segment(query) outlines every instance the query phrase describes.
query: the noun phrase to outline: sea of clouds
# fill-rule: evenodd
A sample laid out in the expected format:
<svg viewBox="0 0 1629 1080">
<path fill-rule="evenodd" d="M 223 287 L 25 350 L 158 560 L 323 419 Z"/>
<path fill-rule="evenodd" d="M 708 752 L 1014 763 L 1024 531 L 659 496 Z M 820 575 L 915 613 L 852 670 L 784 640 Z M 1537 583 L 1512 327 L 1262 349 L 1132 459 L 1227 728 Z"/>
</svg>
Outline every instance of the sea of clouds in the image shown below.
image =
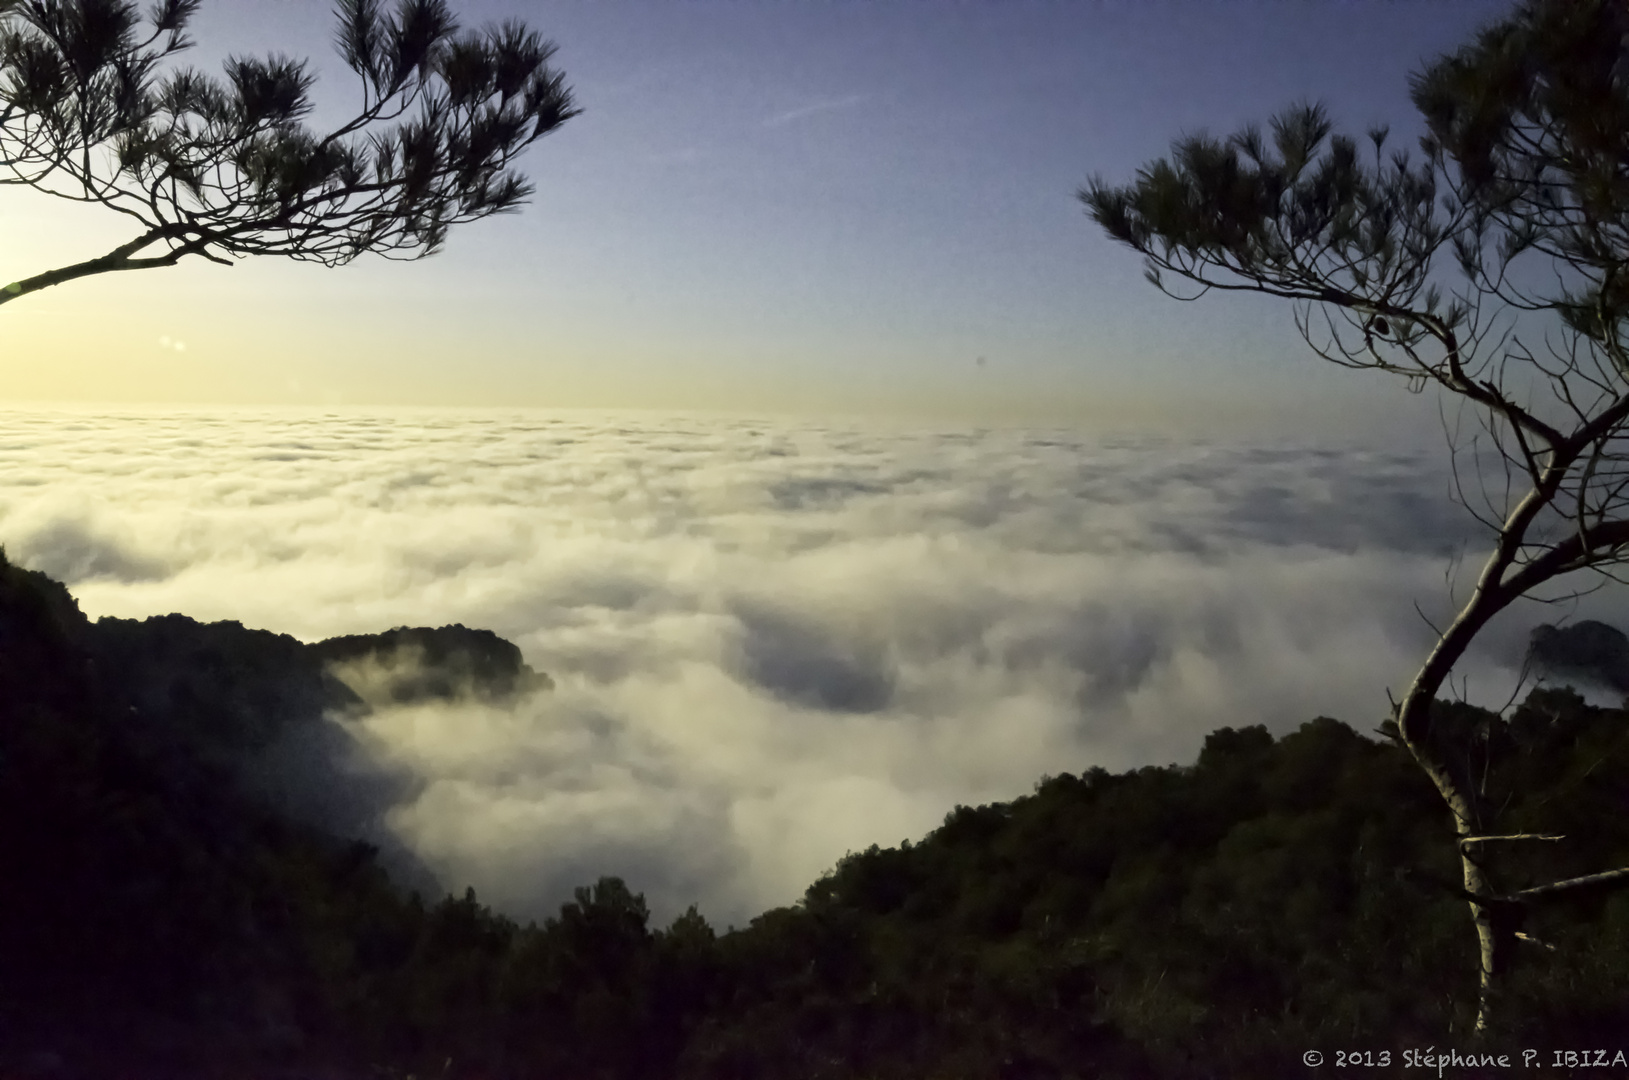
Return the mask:
<svg viewBox="0 0 1629 1080">
<path fill-rule="evenodd" d="M 509 709 L 479 702 L 375 711 L 354 732 L 382 766 L 415 778 L 382 822 L 441 878 L 521 917 L 540 917 L 600 874 L 622 875 L 664 921 L 693 902 L 719 926 L 791 901 L 847 851 L 923 836 L 953 807 L 1021 796 L 1045 774 L 1192 761 L 1208 731 L 1262 722 L 1279 734 L 1323 714 L 1371 731 L 1436 637 L 1420 614 L 1442 622 L 1451 556 L 1470 541 L 1457 592 L 1463 601 L 1486 543 L 1478 526 L 1449 499 L 1448 455 L 1437 432 L 1411 446 L 1113 436 L 1058 430 L 934 430 L 806 421 L 594 413 L 30 411 L 0 412 L 0 538 L 15 561 L 66 581 L 89 616 L 139 617 L 177 611 L 201 620 L 231 619 L 305 639 L 459 622 L 505 635 L 558 685 Z M 1512 694 L 1530 627 L 1568 615 L 1629 626 L 1624 597 L 1608 588 L 1567 609 L 1523 604 L 1497 619 L 1459 670 L 1472 701 L 1498 707 Z"/>
</svg>

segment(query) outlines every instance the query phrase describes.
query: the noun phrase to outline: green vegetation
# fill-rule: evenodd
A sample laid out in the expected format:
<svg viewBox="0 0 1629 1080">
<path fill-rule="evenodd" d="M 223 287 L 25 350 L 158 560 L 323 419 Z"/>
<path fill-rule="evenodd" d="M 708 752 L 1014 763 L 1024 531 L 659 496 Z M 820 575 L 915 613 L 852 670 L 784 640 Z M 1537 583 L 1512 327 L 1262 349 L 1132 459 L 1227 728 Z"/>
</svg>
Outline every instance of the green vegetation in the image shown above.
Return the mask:
<svg viewBox="0 0 1629 1080">
<path fill-rule="evenodd" d="M 1467 1043 L 1474 1020 L 1474 979 L 1453 854 L 1440 845 L 1441 801 L 1403 748 L 1322 717 L 1277 740 L 1261 727 L 1213 732 L 1195 765 L 1050 777 L 1012 803 L 957 808 L 922 842 L 851 854 L 795 904 L 718 935 L 695 910 L 653 929 L 643 900 L 614 877 L 585 888 L 543 924 L 520 926 L 483 906 L 471 892 L 433 902 L 393 886 L 370 847 L 285 821 L 239 792 L 191 710 L 178 707 L 171 741 L 130 716 L 122 683 L 99 672 L 97 637 L 60 584 L 5 564 L 0 567 L 0 881 L 0 1075 L 47 1050 L 83 1076 L 267 1076 L 320 1068 L 348 1075 L 503 1077 L 1301 1077 L 1303 1049 L 1391 1049 Z M 1570 689 L 1538 689 L 1505 721 L 1470 705 L 1438 703 L 1437 724 L 1481 749 L 1475 767 L 1502 829 L 1567 835 L 1511 854 L 1511 888 L 1629 861 L 1629 713 L 1589 707 Z M 1513 974 L 1512 1047 L 1617 1047 L 1629 1025 L 1629 902 L 1580 888 L 1560 908 L 1535 910 L 1522 930 L 1555 949 L 1533 948 Z M 137 624 L 111 624 L 127 653 Z"/>
<path fill-rule="evenodd" d="M 1393 708 L 1389 734 L 1406 748 L 1452 815 L 1453 843 L 1479 944 L 1478 1030 L 1514 1030 L 1500 1003 L 1518 950 L 1520 918 L 1537 904 L 1566 904 L 1571 888 L 1629 884 L 1629 865 L 1513 890 L 1532 838 L 1497 833 L 1498 809 L 1461 765 L 1481 749 L 1435 724 L 1438 694 L 1471 644 L 1496 615 L 1520 599 L 1560 600 L 1552 588 L 1588 570 L 1608 580 L 1629 557 L 1629 508 L 1623 483 L 1629 392 L 1629 10 L 1614 0 L 1527 0 L 1454 53 L 1435 59 L 1411 79 L 1411 96 L 1426 126 L 1417 165 L 1406 150 L 1387 151 L 1387 129 L 1372 128 L 1365 143 L 1336 131 L 1322 105 L 1298 105 L 1273 118 L 1267 135 L 1254 123 L 1223 140 L 1203 133 L 1176 140 L 1169 157 L 1148 163 L 1123 187 L 1095 177 L 1077 193 L 1089 215 L 1110 237 L 1142 255 L 1148 280 L 1171 295 L 1192 300 L 1213 290 L 1253 292 L 1294 302 L 1297 327 L 1315 354 L 1341 366 L 1403 375 L 1414 393 L 1431 384 L 1472 412 L 1503 461 L 1503 493 L 1495 497 L 1482 476 L 1481 501 L 1466 499 L 1455 460 L 1458 501 L 1494 535 L 1490 553 L 1461 605 Z"/>
</svg>

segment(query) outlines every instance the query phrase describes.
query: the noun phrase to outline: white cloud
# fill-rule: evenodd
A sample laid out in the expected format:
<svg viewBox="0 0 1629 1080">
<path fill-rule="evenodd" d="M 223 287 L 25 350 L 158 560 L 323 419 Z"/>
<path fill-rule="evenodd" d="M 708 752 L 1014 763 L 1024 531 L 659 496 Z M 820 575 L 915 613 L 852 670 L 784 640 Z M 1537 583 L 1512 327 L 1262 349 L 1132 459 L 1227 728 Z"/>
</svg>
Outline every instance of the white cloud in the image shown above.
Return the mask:
<svg viewBox="0 0 1629 1080">
<path fill-rule="evenodd" d="M 666 917 L 697 901 L 714 921 L 737 921 L 792 898 L 846 851 L 923 835 L 954 806 L 1022 795 L 1043 773 L 1191 760 L 1209 730 L 1261 722 L 1281 733 L 1321 713 L 1372 729 L 1432 638 L 1410 603 L 1441 615 L 1446 554 L 1475 527 L 1447 500 L 1442 452 L 1282 445 L 1239 446 L 1018 431 L 909 432 L 625 414 L 0 413 L 0 538 L 17 561 L 67 579 L 88 614 L 138 617 L 172 611 L 316 638 L 408 625 L 486 626 L 513 640 L 558 686 L 508 709 L 482 704 L 384 709 L 350 727 L 393 775 L 410 774 L 386 820 L 450 888 L 467 884 L 519 916 L 540 915 L 599 874 L 621 874 Z M 1560 613 L 1535 606 L 1502 616 L 1464 665 L 1474 701 L 1502 704 L 1529 627 Z M 1621 600 L 1602 590 L 1578 614 L 1629 626 Z"/>
</svg>

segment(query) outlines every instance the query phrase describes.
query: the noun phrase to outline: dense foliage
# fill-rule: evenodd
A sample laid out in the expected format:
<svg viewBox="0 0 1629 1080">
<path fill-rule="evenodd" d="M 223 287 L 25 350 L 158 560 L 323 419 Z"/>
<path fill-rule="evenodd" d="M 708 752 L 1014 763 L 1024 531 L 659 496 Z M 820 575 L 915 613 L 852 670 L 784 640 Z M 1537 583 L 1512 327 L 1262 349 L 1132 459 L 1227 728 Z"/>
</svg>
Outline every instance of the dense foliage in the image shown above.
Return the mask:
<svg viewBox="0 0 1629 1080">
<path fill-rule="evenodd" d="M 0 1074 L 35 1058 L 81 1075 L 290 1075 L 317 1066 L 345 1074 L 519 1077 L 1303 1077 L 1302 1049 L 1426 1047 L 1468 1041 L 1468 935 L 1434 793 L 1400 748 L 1323 717 L 1276 741 L 1262 726 L 1213 733 L 1195 765 L 1050 777 L 1013 803 L 957 808 L 922 842 L 851 854 L 794 904 L 719 936 L 694 909 L 663 929 L 651 928 L 644 900 L 614 877 L 585 888 L 542 925 L 519 926 L 465 894 L 432 901 L 394 886 L 371 848 L 286 821 L 238 790 L 184 709 L 167 744 L 136 722 L 66 589 L 39 574 L 0 567 L 0 882 Z M 1519 853 L 1513 887 L 1629 859 L 1629 728 L 1625 712 L 1591 708 L 1569 689 L 1542 689 L 1504 721 L 1475 707 L 1439 703 L 1438 723 L 1480 749 L 1472 768 L 1512 830 L 1567 834 Z M 1525 927 L 1535 939 L 1510 991 L 1523 997 L 1512 1045 L 1612 1047 L 1629 1022 L 1629 901 L 1583 893 Z M 176 767 L 173 752 L 196 741 L 189 767 Z"/>
<path fill-rule="evenodd" d="M 517 208 L 533 190 L 515 165 L 527 148 L 580 112 L 562 74 L 549 64 L 556 47 L 514 20 L 476 32 L 461 31 L 446 0 L 400 0 L 390 12 L 377 0 L 338 0 L 336 42 L 342 59 L 360 78 L 361 108 L 342 124 L 326 130 L 307 127 L 315 78 L 305 60 L 229 56 L 222 81 L 173 62 L 192 44 L 185 33 L 202 0 L 158 0 L 144 13 L 134 0 L 0 0 L 0 185 L 15 184 L 71 201 L 104 205 L 138 226 L 131 239 L 99 257 L 0 286 L 0 304 L 70 280 L 102 273 L 175 265 L 191 255 L 225 264 L 250 255 L 273 255 L 338 267 L 369 251 L 394 258 L 420 258 L 440 249 L 450 228 Z"/>
<path fill-rule="evenodd" d="M 1494 537 L 1475 583 L 1393 706 L 1393 735 L 1431 780 L 1452 816 L 1453 839 L 1478 941 L 1478 1031 L 1514 1031 L 1506 999 L 1521 914 L 1537 902 L 1557 902 L 1583 879 L 1600 891 L 1609 875 L 1629 888 L 1629 866 L 1609 866 L 1512 892 L 1500 885 L 1502 852 L 1515 849 L 1491 824 L 1498 810 L 1461 766 L 1481 745 L 1445 740 L 1435 720 L 1437 697 L 1472 643 L 1498 614 L 1522 598 L 1566 599 L 1554 591 L 1587 570 L 1618 582 L 1612 568 L 1629 560 L 1629 508 L 1624 480 L 1629 427 L 1629 9 L 1619 0 L 1524 0 L 1457 50 L 1428 62 L 1409 82 L 1426 129 L 1417 165 L 1406 150 L 1387 151 L 1387 129 L 1372 128 L 1367 143 L 1338 132 L 1321 104 L 1302 104 L 1221 140 L 1202 133 L 1181 137 L 1125 185 L 1094 177 L 1077 193 L 1089 215 L 1110 237 L 1141 254 L 1149 281 L 1174 296 L 1192 300 L 1212 290 L 1260 293 L 1294 302 L 1297 328 L 1314 353 L 1338 365 L 1404 375 L 1413 393 L 1432 385 L 1477 415 L 1481 432 L 1469 440 L 1483 499 L 1465 496 L 1455 432 L 1455 497 Z M 1481 473 L 1481 433 L 1502 458 L 1503 494 Z"/>
</svg>

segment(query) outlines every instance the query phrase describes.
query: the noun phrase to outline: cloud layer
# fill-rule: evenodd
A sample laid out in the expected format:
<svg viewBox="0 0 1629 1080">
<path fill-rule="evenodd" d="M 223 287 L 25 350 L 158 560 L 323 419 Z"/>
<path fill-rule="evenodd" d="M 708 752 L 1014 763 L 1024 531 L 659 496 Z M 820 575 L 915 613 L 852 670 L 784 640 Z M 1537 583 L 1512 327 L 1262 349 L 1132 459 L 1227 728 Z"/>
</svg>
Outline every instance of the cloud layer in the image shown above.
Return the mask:
<svg viewBox="0 0 1629 1080">
<path fill-rule="evenodd" d="M 1476 525 L 1447 499 L 1446 453 L 1427 437 L 1419 448 L 1214 443 L 1013 430 L 916 431 L 732 419 L 573 413 L 0 413 L 0 536 L 14 560 L 67 581 L 90 616 L 181 612 L 202 620 L 231 619 L 311 640 L 405 625 L 468 624 L 508 636 L 557 687 L 512 706 L 484 703 L 380 709 L 352 732 L 385 765 L 418 778 L 387 816 L 391 830 L 453 889 L 472 883 L 484 898 L 522 917 L 540 916 L 599 874 L 622 874 L 666 918 L 693 902 L 720 924 L 790 901 L 848 850 L 925 834 L 955 805 L 1015 797 L 1046 773 L 1188 761 L 1215 727 L 1263 723 L 1281 733 L 1321 713 L 1372 729 L 1434 637 L 1412 605 L 1435 619 L 1446 613 L 1448 555 L 1471 540 L 1461 599 L 1478 560 Z M 1511 691 L 1529 628 L 1565 612 L 1532 605 L 1502 615 L 1464 665 L 1471 701 L 1498 706 Z M 1629 626 L 1621 599 L 1603 590 L 1579 604 L 1576 615 Z"/>
</svg>

